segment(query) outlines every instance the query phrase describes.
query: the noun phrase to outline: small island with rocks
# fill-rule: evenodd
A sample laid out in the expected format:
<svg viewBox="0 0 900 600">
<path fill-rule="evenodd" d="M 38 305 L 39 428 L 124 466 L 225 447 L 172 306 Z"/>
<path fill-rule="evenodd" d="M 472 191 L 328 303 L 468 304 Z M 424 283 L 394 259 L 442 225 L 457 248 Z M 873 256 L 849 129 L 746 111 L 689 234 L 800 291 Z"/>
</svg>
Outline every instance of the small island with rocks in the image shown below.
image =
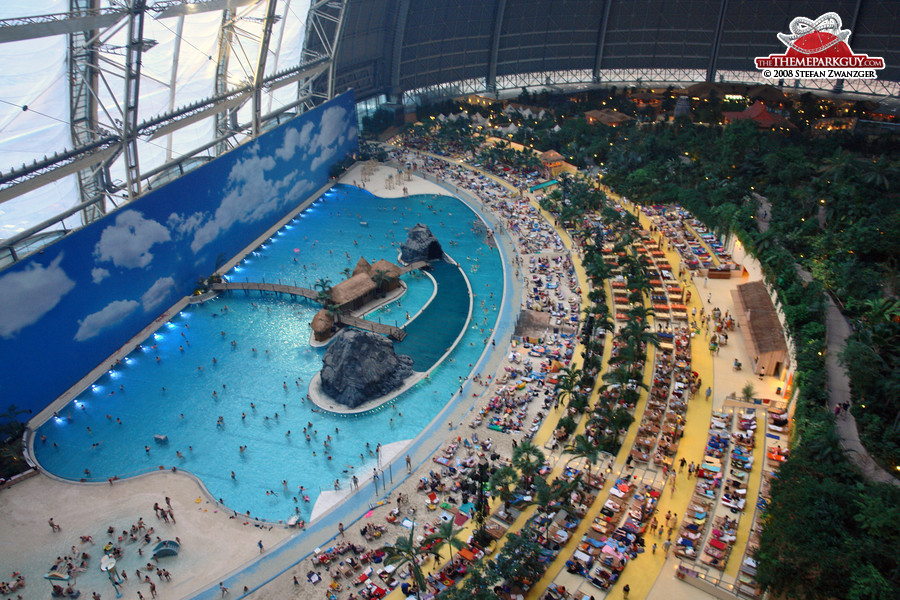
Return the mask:
<svg viewBox="0 0 900 600">
<path fill-rule="evenodd" d="M 401 252 L 400 259 L 403 263 L 408 264 L 419 261 L 423 261 L 438 260 L 443 258 L 443 250 L 439 242 L 436 237 L 426 225 L 418 223 L 408 231 L 407 239 L 401 246 Z"/>
<path fill-rule="evenodd" d="M 344 329 L 338 333 L 323 356 L 323 367 L 320 373 L 321 389 L 335 402 L 351 409 L 375 398 L 386 395 L 403 386 L 407 378 L 414 374 L 412 368 L 413 360 L 409 356 L 396 354 L 392 341 L 380 334 L 352 329 Z"/>
</svg>

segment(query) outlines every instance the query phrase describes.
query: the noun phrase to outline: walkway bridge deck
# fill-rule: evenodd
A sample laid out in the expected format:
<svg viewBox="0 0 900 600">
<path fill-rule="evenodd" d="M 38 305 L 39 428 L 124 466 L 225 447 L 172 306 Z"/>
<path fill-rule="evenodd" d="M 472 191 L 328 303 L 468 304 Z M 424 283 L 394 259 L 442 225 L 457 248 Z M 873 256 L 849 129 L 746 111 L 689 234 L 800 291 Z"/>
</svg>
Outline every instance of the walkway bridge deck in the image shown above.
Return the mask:
<svg viewBox="0 0 900 600">
<path fill-rule="evenodd" d="M 297 286 L 260 282 L 222 282 L 209 285 L 210 289 L 214 291 L 236 291 L 234 290 L 269 292 L 280 294 L 286 294 L 303 297 L 318 302 L 319 300 L 319 291 Z M 344 313 L 339 318 L 340 323 L 387 336 L 397 341 L 402 341 L 406 336 L 406 331 L 399 327 L 378 323 Z M 404 273 L 428 264 L 424 262 L 412 264 L 405 268 Z"/>
</svg>

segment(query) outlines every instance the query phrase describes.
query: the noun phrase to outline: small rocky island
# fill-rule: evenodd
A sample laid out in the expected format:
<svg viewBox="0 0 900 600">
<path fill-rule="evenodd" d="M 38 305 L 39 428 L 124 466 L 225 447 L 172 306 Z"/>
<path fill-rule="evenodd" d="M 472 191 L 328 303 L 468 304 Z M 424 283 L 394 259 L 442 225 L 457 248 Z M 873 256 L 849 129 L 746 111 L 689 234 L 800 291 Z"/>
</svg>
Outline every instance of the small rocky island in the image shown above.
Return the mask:
<svg viewBox="0 0 900 600">
<path fill-rule="evenodd" d="M 322 390 L 336 402 L 350 408 L 354 408 L 366 402 L 389 393 L 402 386 L 404 382 L 413 372 L 412 367 L 413 361 L 409 356 L 395 354 L 392 341 L 379 334 L 347 328 L 337 334 L 323 357 L 323 367 L 320 373 Z"/>
<path fill-rule="evenodd" d="M 417 261 L 428 261 L 443 258 L 443 251 L 441 246 L 437 239 L 428 227 L 424 224 L 418 223 L 409 230 L 407 238 L 401 247 L 401 259 L 405 264 L 410 264 Z"/>
</svg>

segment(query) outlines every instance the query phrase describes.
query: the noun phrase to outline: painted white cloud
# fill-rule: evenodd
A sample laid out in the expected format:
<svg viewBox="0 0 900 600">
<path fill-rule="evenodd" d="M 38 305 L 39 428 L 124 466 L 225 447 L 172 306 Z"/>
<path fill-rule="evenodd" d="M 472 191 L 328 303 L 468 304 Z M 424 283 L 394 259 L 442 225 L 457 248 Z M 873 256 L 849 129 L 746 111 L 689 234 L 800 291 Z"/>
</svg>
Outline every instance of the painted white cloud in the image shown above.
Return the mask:
<svg viewBox="0 0 900 600">
<path fill-rule="evenodd" d="M 275 160 L 271 157 L 262 157 L 252 154 L 233 166 L 228 178 L 228 191 L 212 218 L 197 229 L 190 247 L 195 253 L 217 238 L 220 233 L 228 229 L 236 222 L 254 222 L 274 211 L 281 203 L 280 192 L 292 176 L 280 181 L 271 181 L 266 178 L 266 172 L 275 167 Z"/>
<path fill-rule="evenodd" d="M 275 153 L 277 157 L 283 160 L 290 160 L 294 155 L 297 149 L 306 147 L 310 141 L 312 130 L 314 126 L 312 122 L 306 122 L 299 131 L 295 128 L 290 128 L 286 131 L 283 143 L 281 148 L 277 149 Z"/>
<path fill-rule="evenodd" d="M 326 108 L 321 118 L 319 131 L 312 140 L 308 151 L 310 156 L 314 155 L 321 150 L 334 146 L 341 135 L 346 133 L 348 127 L 347 112 L 345 108 L 338 106 Z"/>
<path fill-rule="evenodd" d="M 127 210 L 116 217 L 115 224 L 106 228 L 101 235 L 100 241 L 96 245 L 94 254 L 100 262 L 111 261 L 116 267 L 131 268 L 144 268 L 152 261 L 153 257 L 150 250 L 154 244 L 165 242 L 171 239 L 169 231 L 161 224 L 153 220 L 144 218 L 140 213 L 132 210 Z"/>
<path fill-rule="evenodd" d="M 74 338 L 75 341 L 85 341 L 94 337 L 99 334 L 102 330 L 117 323 L 126 317 L 139 307 L 139 303 L 133 300 L 118 300 L 112 302 L 101 310 L 89 315 L 79 322 L 80 326 Z"/>
<path fill-rule="evenodd" d="M 173 289 L 175 285 L 173 277 L 161 277 L 141 296 L 141 302 L 145 311 L 149 311 L 161 303 Z"/>
<path fill-rule="evenodd" d="M 280 180 L 274 181 L 267 178 L 266 174 L 276 166 L 275 157 L 284 160 L 291 160 L 300 150 L 304 160 L 309 160 L 313 171 L 334 158 L 339 148 L 356 130 L 345 108 L 337 106 L 324 110 L 317 131 L 313 123 L 305 123 L 301 129 L 292 128 L 287 131 L 281 147 L 275 150 L 274 156 L 258 156 L 258 145 L 249 147 L 247 157 L 237 162 L 232 168 L 227 180 L 224 198 L 212 217 L 200 224 L 202 217 L 198 214 L 192 216 L 193 221 L 172 214 L 167 223 L 176 230 L 173 226 L 183 227 L 186 232 L 194 232 L 191 248 L 195 254 L 236 223 L 253 223 L 270 215 L 289 202 L 312 190 L 314 184 L 308 180 L 294 181 L 298 174 L 294 172 Z"/>
<path fill-rule="evenodd" d="M 324 149 L 322 153 L 318 156 L 313 159 L 310 166 L 310 170 L 313 171 L 317 170 L 321 165 L 329 161 L 334 155 L 338 147 L 335 146 Z"/>
<path fill-rule="evenodd" d="M 175 232 L 181 236 L 193 234 L 192 233 L 202 225 L 204 218 L 204 214 L 198 212 L 186 217 L 186 216 L 176 213 L 172 213 L 168 218 L 166 223 L 170 231 Z"/>
<path fill-rule="evenodd" d="M 56 306 L 65 295 L 74 288 L 75 282 L 68 277 L 60 265 L 63 255 L 59 254 L 47 267 L 37 264 L 33 264 L 20 271 L 12 272 L 0 277 L 0 337 L 10 339 L 22 329 L 35 323 Z"/>
<path fill-rule="evenodd" d="M 315 184 L 309 180 L 303 179 L 294 184 L 286 194 L 286 198 L 289 202 L 294 201 L 306 196 L 310 192 L 312 191 Z"/>
<path fill-rule="evenodd" d="M 106 269 L 97 267 L 91 270 L 92 279 L 95 284 L 98 284 L 104 279 L 110 275 L 110 272 Z"/>
</svg>

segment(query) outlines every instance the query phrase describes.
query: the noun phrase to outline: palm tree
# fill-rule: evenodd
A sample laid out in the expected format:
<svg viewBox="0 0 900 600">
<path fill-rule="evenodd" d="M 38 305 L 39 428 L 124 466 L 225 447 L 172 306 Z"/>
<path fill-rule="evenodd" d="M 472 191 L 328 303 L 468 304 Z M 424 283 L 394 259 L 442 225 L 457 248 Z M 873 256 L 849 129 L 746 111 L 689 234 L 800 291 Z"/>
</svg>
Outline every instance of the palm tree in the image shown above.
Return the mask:
<svg viewBox="0 0 900 600">
<path fill-rule="evenodd" d="M 376 269 L 372 275 L 372 281 L 376 284 L 378 292 L 382 294 L 384 286 L 391 278 L 387 271 L 382 269 Z"/>
<path fill-rule="evenodd" d="M 336 304 L 330 303 L 325 305 L 325 309 L 328 314 L 336 324 L 341 322 L 341 316 L 343 312 L 342 308 Z"/>
<path fill-rule="evenodd" d="M 513 467 L 505 465 L 492 474 L 490 480 L 491 489 L 497 492 L 506 509 L 508 510 L 509 504 L 513 497 L 513 492 L 519 481 L 519 475 Z"/>
<path fill-rule="evenodd" d="M 599 460 L 599 450 L 597 446 L 583 434 L 578 434 L 572 440 L 564 449 L 565 453 L 573 456 L 568 462 L 577 458 L 584 458 L 587 463 L 588 478 L 590 479 L 591 475 L 591 466 Z"/>
<path fill-rule="evenodd" d="M 455 528 L 454 519 L 442 522 L 435 532 L 429 535 L 425 539 L 425 544 L 432 543 L 432 549 L 438 556 L 441 550 L 444 545 L 449 545 L 451 557 L 454 550 L 459 550 L 466 547 L 466 543 L 456 537 L 461 530 Z"/>
<path fill-rule="evenodd" d="M 326 307 L 332 303 L 332 299 L 328 291 L 320 290 L 317 294 L 316 300 L 321 304 Z"/>
<path fill-rule="evenodd" d="M 575 366 L 560 368 L 558 382 L 555 389 L 559 402 L 564 402 L 566 398 L 570 397 L 573 393 L 581 376 L 581 371 Z"/>
<path fill-rule="evenodd" d="M 414 580 L 419 590 L 426 590 L 426 581 L 419 562 L 428 557 L 440 556 L 433 548 L 416 544 L 414 535 L 415 527 L 412 526 L 408 537 L 398 537 L 395 544 L 383 546 L 382 550 L 385 554 L 384 565 L 394 565 L 398 568 L 408 563 Z"/>
<path fill-rule="evenodd" d="M 821 176 L 828 182 L 841 182 L 846 180 L 857 174 L 860 170 L 860 166 L 858 161 L 851 152 L 844 150 L 837 150 L 832 156 L 823 160 L 822 165 L 818 170 Z"/>
<path fill-rule="evenodd" d="M 350 267 L 346 267 L 341 271 L 346 280 L 347 279 L 351 277 L 352 271 Z"/>
<path fill-rule="evenodd" d="M 326 278 L 319 278 L 314 284 L 314 289 L 319 291 L 328 293 L 331 289 L 331 283 L 330 279 Z"/>
<path fill-rule="evenodd" d="M 545 460 L 545 456 L 539 448 L 529 441 L 526 441 L 519 444 L 513 451 L 513 466 L 517 468 L 522 475 L 524 479 L 528 480 L 536 474 L 543 464 Z"/>
</svg>

